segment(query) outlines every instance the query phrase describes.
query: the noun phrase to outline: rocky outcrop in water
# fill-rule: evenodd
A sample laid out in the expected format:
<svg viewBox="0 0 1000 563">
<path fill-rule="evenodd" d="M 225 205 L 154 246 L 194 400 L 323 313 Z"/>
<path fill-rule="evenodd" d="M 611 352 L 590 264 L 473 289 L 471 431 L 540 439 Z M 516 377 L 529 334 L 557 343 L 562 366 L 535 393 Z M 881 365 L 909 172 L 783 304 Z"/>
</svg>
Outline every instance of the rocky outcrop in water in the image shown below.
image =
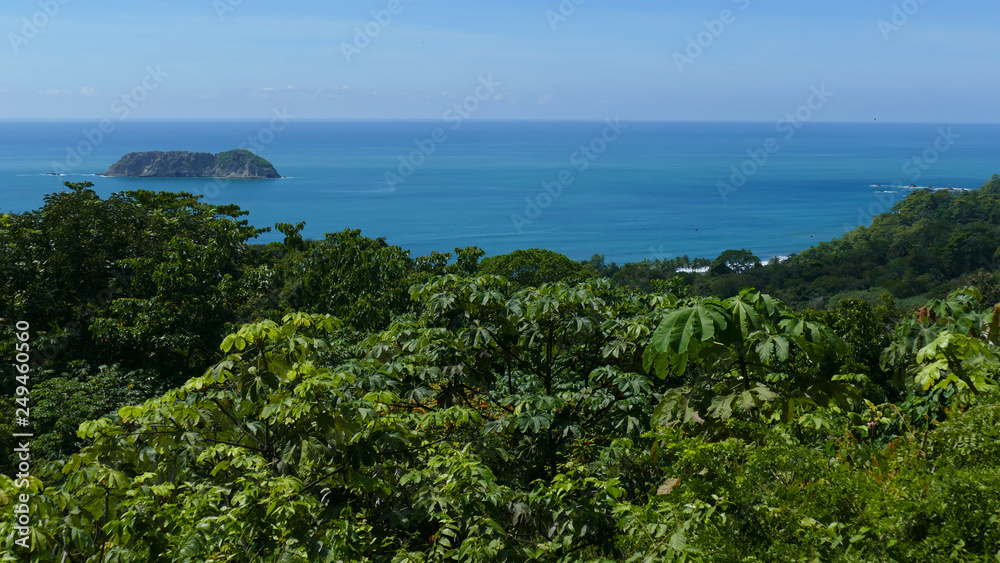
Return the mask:
<svg viewBox="0 0 1000 563">
<path fill-rule="evenodd" d="M 181 151 L 162 152 L 158 151 L 130 153 L 111 166 L 103 175 L 117 177 L 148 177 L 169 178 L 186 177 L 209 178 L 281 178 L 272 164 L 265 159 L 247 150 L 237 149 L 216 154 Z"/>
</svg>

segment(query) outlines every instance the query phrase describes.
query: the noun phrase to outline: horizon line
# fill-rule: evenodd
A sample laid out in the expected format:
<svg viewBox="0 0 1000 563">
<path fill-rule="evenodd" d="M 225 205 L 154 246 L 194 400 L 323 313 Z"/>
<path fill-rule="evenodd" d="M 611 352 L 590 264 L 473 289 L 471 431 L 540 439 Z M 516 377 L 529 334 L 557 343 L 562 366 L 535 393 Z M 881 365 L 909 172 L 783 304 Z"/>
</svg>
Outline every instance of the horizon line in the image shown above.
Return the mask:
<svg viewBox="0 0 1000 563">
<path fill-rule="evenodd" d="M 468 118 L 465 122 L 554 123 L 589 123 L 602 122 L 608 119 L 618 119 L 632 123 L 678 123 L 701 124 L 771 124 L 774 120 L 738 120 L 706 119 L 702 120 L 680 119 L 626 119 L 619 116 L 609 116 L 604 118 Z M 254 122 L 267 121 L 270 118 L 252 117 L 154 117 L 152 118 L 129 118 L 127 122 Z M 394 118 L 362 117 L 360 118 L 294 118 L 299 122 L 353 122 L 357 123 L 374 122 L 411 122 L 430 123 L 443 121 L 439 118 Z M 81 122 L 90 123 L 112 118 L 104 117 L 84 117 L 62 118 L 30 117 L 23 118 L 7 117 L 0 117 L 0 123 L 74 123 Z M 880 123 L 892 125 L 1000 125 L 1000 121 L 884 121 Z M 822 124 L 877 124 L 878 120 L 868 121 L 846 120 L 813 120 L 809 123 Z"/>
</svg>

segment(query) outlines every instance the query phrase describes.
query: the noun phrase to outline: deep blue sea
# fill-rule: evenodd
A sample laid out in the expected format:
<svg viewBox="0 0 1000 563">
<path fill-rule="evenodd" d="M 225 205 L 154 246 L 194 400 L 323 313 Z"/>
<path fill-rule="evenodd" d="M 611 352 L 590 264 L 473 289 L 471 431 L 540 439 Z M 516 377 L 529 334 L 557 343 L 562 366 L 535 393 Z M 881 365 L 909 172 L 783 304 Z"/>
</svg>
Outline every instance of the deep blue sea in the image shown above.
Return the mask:
<svg viewBox="0 0 1000 563">
<path fill-rule="evenodd" d="M 492 255 L 533 247 L 547 248 L 580 260 L 602 253 L 610 263 L 685 255 L 713 257 L 728 248 L 749 248 L 762 258 L 793 253 L 838 236 L 888 209 L 910 190 L 905 186 L 975 189 L 1000 170 L 1000 125 L 867 123 L 863 124 L 804 123 L 800 128 L 766 123 L 608 122 L 465 122 L 457 129 L 445 121 L 291 121 L 119 121 L 107 123 L 101 133 L 97 121 L 51 122 L 0 121 L 0 212 L 18 212 L 41 207 L 45 194 L 61 190 L 63 181 L 93 181 L 99 195 L 138 188 L 201 193 L 212 203 L 235 203 L 250 212 L 250 222 L 259 227 L 306 221 L 305 235 L 314 238 L 347 228 L 360 228 L 366 236 L 381 237 L 418 255 L 476 244 Z M 243 144 L 272 162 L 285 179 L 276 180 L 132 179 L 93 177 L 128 152 L 156 150 L 225 151 Z M 281 235 L 272 233 L 259 240 L 277 240 Z"/>
</svg>

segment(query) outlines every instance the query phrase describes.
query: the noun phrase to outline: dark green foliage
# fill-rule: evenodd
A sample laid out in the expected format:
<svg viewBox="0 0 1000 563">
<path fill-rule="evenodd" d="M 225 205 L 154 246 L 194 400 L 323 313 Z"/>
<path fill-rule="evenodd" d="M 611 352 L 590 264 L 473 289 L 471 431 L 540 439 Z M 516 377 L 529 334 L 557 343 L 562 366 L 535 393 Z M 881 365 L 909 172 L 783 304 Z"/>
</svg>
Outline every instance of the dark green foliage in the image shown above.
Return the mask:
<svg viewBox="0 0 1000 563">
<path fill-rule="evenodd" d="M 715 341 L 746 350 L 747 369 L 764 374 L 780 366 L 821 364 L 836 340 L 820 325 L 801 320 L 767 296 L 746 291 L 738 300 L 679 303 L 675 297 L 620 293 L 604 281 L 518 290 L 500 277 L 463 278 L 451 275 L 412 288 L 417 310 L 366 340 L 352 360 L 329 366 L 326 339 L 342 330 L 332 317 L 297 314 L 245 326 L 222 341 L 224 359 L 178 389 L 79 428 L 81 437 L 94 443 L 68 459 L 36 492 L 35 560 L 55 560 L 64 552 L 75 558 L 190 561 L 219 559 L 281 561 L 475 560 L 480 561 L 891 561 L 984 560 L 1000 551 L 1000 465 L 996 445 L 998 416 L 996 378 L 986 377 L 977 385 L 990 395 L 952 394 L 951 416 L 937 426 L 924 425 L 892 403 L 802 401 L 785 378 L 763 377 L 782 402 L 778 424 L 760 404 L 751 407 L 765 416 L 709 415 L 721 422 L 720 430 L 704 432 L 702 423 L 649 416 L 666 389 L 637 369 L 644 351 L 658 346 L 678 379 L 689 370 L 668 356 L 682 354 L 708 371 L 742 370 L 739 354 L 717 348 Z M 928 305 L 939 334 L 910 357 L 917 367 L 934 362 L 942 335 L 970 334 L 1000 322 L 974 312 L 975 300 L 958 296 Z M 965 369 L 996 370 L 1000 359 L 988 336 Z M 935 380 L 938 386 L 961 388 L 963 379 L 943 364 Z M 15 492 L 11 479 L 0 476 L 0 499 Z M 856 316 L 879 318 L 861 306 Z M 831 383 L 860 380 L 832 377 Z"/>
<path fill-rule="evenodd" d="M 244 276 L 252 268 L 249 240 L 261 232 L 238 218 L 247 213 L 232 205 L 207 205 L 191 194 L 136 191 L 115 194 L 105 200 L 98 198 L 90 183 L 66 184 L 69 191 L 47 196 L 42 210 L 4 217 L 0 226 L 0 275 L 11 281 L 4 285 L 0 308 L 0 318 L 30 321 L 34 386 L 53 378 L 66 378 L 64 387 L 82 395 L 62 417 L 35 417 L 35 433 L 43 438 L 40 456 L 63 455 L 74 441 L 53 425 L 62 420 L 78 422 L 113 410 L 128 401 L 144 400 L 186 380 L 218 356 L 212 341 L 224 336 L 239 320 L 238 311 L 247 298 Z M 142 372 L 156 384 L 140 384 L 134 393 L 95 394 L 88 399 L 89 379 L 113 364 L 113 373 Z M 13 392 L 14 372 L 11 363 L 3 363 L 1 390 L 5 395 Z M 0 451 L 0 468 L 8 469 L 10 450 Z M 4 403 L 4 421 L 13 419 L 12 406 Z M 10 346 L 12 339 L 5 338 L 0 350 Z"/>
<path fill-rule="evenodd" d="M 2 230 L 4 272 L 11 281 L 0 304 L 0 318 L 30 319 L 36 338 L 36 358 L 58 365 L 66 358 L 122 364 L 125 369 L 137 369 L 153 363 L 166 377 L 176 377 L 175 383 L 191 375 L 186 370 L 214 356 L 204 339 L 221 336 L 236 319 L 232 312 L 242 297 L 235 286 L 245 270 L 251 247 L 245 242 L 261 232 L 236 218 L 246 214 L 235 206 L 217 206 L 200 203 L 195 195 L 137 191 L 122 193 L 102 201 L 90 188 L 92 184 L 66 184 L 73 191 L 49 195 L 41 211 L 6 216 Z M 168 334 L 177 334 L 177 339 L 165 342 L 158 341 Z"/>
<path fill-rule="evenodd" d="M 981 302 L 985 305 L 1000 304 L 1000 281 L 995 274 L 982 270 L 980 270 L 969 277 L 968 284 L 976 289 L 982 296 Z"/>
<path fill-rule="evenodd" d="M 410 309 L 409 287 L 429 276 L 456 273 L 471 275 L 478 269 L 483 250 L 473 247 L 455 249 L 456 261 L 451 265 L 452 254 L 435 252 L 431 255 L 412 258 L 407 251 L 387 243 L 384 238 L 373 239 L 362 236 L 360 229 L 348 229 L 338 233 L 328 233 L 321 241 L 304 241 L 299 234 L 305 223 L 296 225 L 280 224 L 276 226 L 286 237 L 282 245 L 268 245 L 275 267 L 268 288 L 269 301 L 262 310 L 275 314 L 305 309 L 336 316 L 360 331 L 378 330 L 387 326 L 391 319 Z"/>
<path fill-rule="evenodd" d="M 561 282 L 574 283 L 590 277 L 587 271 L 581 264 L 572 261 L 564 255 L 551 251 L 539 249 L 516 250 L 509 254 L 486 258 L 481 262 L 479 272 L 485 275 L 499 275 L 512 281 L 520 287 L 536 287 L 549 282 Z"/>
<path fill-rule="evenodd" d="M 275 266 L 278 288 L 279 302 L 285 310 L 309 309 L 320 313 L 336 315 L 360 330 L 371 330 L 385 326 L 393 316 L 406 310 L 409 300 L 408 291 L 410 278 L 416 270 L 416 264 L 407 251 L 387 244 L 384 238 L 372 239 L 361 236 L 360 230 L 348 230 L 337 233 L 328 233 L 322 241 L 311 241 L 303 246 L 296 240 L 293 231 L 286 231 L 291 243 L 287 253 Z"/>
<path fill-rule="evenodd" d="M 61 374 L 41 374 L 41 382 L 34 386 L 31 395 L 31 412 L 35 430 L 45 430 L 32 440 L 32 455 L 39 459 L 58 460 L 77 452 L 86 443 L 75 435 L 80 424 L 86 421 L 114 414 L 122 405 L 141 403 L 148 398 L 164 391 L 163 386 L 151 372 L 136 371 L 125 373 L 116 366 L 99 366 L 92 373 L 90 367 L 81 362 L 74 362 Z M 7 420 L 0 426 L 4 445 L 8 444 L 8 437 L 17 431 Z M 17 445 L 12 445 L 3 449 L 8 452 Z"/>
<path fill-rule="evenodd" d="M 892 373 L 880 368 L 880 361 L 883 351 L 892 344 L 895 328 L 901 314 L 887 295 L 878 304 L 858 299 L 846 299 L 839 301 L 836 308 L 826 311 L 815 313 L 816 318 L 825 323 L 844 340 L 847 350 L 842 356 L 844 363 L 843 372 L 863 375 L 869 383 L 863 387 L 862 392 L 864 398 L 876 403 L 899 400 L 903 397 L 899 388 L 893 385 Z"/>
<path fill-rule="evenodd" d="M 216 161 L 218 166 L 227 166 L 235 160 L 245 161 L 252 165 L 263 168 L 268 168 L 273 167 L 271 163 L 262 157 L 246 149 L 236 149 L 229 151 L 223 152 L 216 155 Z"/>
<path fill-rule="evenodd" d="M 711 264 L 709 268 L 709 272 L 715 275 L 738 274 L 742 274 L 753 268 L 761 266 L 761 260 L 750 251 L 746 249 L 739 250 L 727 250 L 720 254 Z"/>
<path fill-rule="evenodd" d="M 793 304 L 802 304 L 847 291 L 885 288 L 896 298 L 934 294 L 942 295 L 955 287 L 963 276 L 983 269 L 990 274 L 999 270 L 1000 220 L 1000 175 L 995 177 L 978 189 L 965 192 L 918 190 L 896 204 L 891 212 L 875 217 L 871 226 L 858 228 L 833 241 L 821 243 L 782 262 L 740 273 L 740 282 L 734 286 L 725 275 L 705 279 L 697 288 L 703 294 L 728 296 L 746 286 L 762 288 Z"/>
<path fill-rule="evenodd" d="M 697 277 L 692 271 L 679 272 L 679 270 L 695 270 L 709 267 L 711 260 L 700 258 L 692 259 L 685 255 L 677 258 L 667 259 L 646 260 L 636 263 L 630 263 L 620 266 L 615 263 L 607 265 L 602 255 L 596 255 L 588 261 L 581 262 L 585 269 L 593 275 L 610 278 L 618 285 L 644 291 L 658 291 L 664 287 L 679 288 L 690 285 Z"/>
</svg>

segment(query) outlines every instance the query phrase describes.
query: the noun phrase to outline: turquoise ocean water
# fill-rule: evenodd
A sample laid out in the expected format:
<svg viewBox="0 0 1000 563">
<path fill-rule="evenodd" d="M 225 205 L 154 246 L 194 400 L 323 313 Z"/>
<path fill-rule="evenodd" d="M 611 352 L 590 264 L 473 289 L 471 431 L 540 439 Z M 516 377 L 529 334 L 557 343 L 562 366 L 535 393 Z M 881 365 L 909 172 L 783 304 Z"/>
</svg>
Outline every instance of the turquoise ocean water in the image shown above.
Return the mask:
<svg viewBox="0 0 1000 563">
<path fill-rule="evenodd" d="M 792 253 L 838 236 L 886 210 L 908 192 L 907 185 L 975 189 L 1000 170 L 1000 125 L 936 124 L 845 124 L 805 123 L 800 129 L 768 123 L 691 123 L 623 122 L 615 128 L 603 122 L 465 122 L 457 129 L 444 121 L 292 121 L 119 121 L 99 133 L 99 122 L 0 122 L 0 212 L 23 211 L 40 207 L 45 194 L 61 190 L 63 181 L 91 181 L 100 195 L 138 188 L 203 193 L 214 203 L 236 203 L 249 212 L 250 223 L 263 228 L 278 222 L 306 222 L 305 236 L 313 237 L 350 227 L 411 250 L 416 255 L 476 244 L 492 255 L 530 247 L 548 248 L 581 260 L 598 253 L 617 263 L 683 255 L 713 257 L 728 248 L 749 248 L 763 258 Z M 225 151 L 251 138 L 250 148 L 271 161 L 286 179 L 219 182 L 201 179 L 132 179 L 93 177 L 128 152 L 154 150 Z M 276 240 L 281 234 L 261 237 L 261 241 Z"/>
</svg>

